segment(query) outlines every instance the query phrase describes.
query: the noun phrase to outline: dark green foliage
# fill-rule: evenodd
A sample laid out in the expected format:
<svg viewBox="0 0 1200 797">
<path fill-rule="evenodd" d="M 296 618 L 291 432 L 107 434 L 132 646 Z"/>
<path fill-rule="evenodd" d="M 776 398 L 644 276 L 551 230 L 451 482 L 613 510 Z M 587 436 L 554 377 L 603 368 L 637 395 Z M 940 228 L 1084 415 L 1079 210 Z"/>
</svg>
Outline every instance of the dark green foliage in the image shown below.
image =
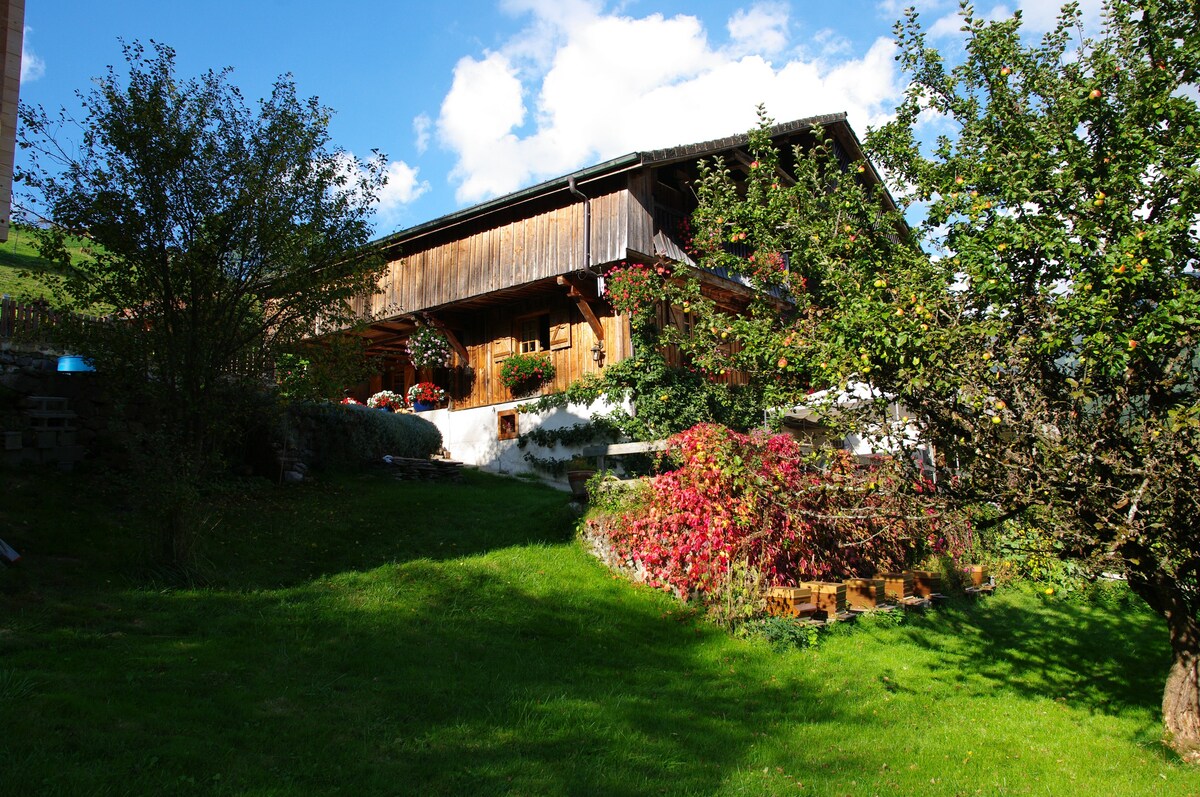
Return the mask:
<svg viewBox="0 0 1200 797">
<path fill-rule="evenodd" d="M 613 441 L 619 437 L 619 429 L 607 418 L 596 418 L 589 422 L 573 424 L 569 426 L 548 429 L 543 427 L 538 427 L 520 435 L 518 439 L 518 448 L 525 449 L 529 443 L 545 448 L 553 448 L 557 446 L 574 447 L 600 440 Z"/>
<path fill-rule="evenodd" d="M 319 402 L 295 404 L 287 410 L 288 421 L 298 430 L 300 439 L 311 445 L 322 467 L 357 467 L 378 463 L 384 455 L 412 458 L 427 458 L 440 451 L 442 444 L 441 434 L 435 425 L 415 414 L 387 412 L 358 405 L 346 405 Z"/>
<path fill-rule="evenodd" d="M 819 644 L 821 637 L 820 628 L 811 622 L 784 617 L 767 616 L 742 622 L 738 628 L 738 634 L 748 638 L 759 637 L 767 641 L 777 653 L 791 648 L 801 649 L 814 648 Z"/>
<path fill-rule="evenodd" d="M 108 307 L 112 315 L 103 323 L 74 322 L 58 329 L 60 347 L 90 357 L 109 383 L 112 406 L 137 454 L 130 460 L 161 483 L 172 483 L 173 504 L 162 507 L 161 555 L 186 565 L 198 530 L 185 521 L 195 486 L 220 472 L 228 443 L 238 440 L 276 355 L 290 351 L 319 324 L 336 328 L 353 318 L 352 300 L 374 291 L 382 259 L 367 247 L 373 203 L 384 180 L 382 156 L 364 162 L 332 146 L 327 128 L 332 113 L 315 99 L 301 99 L 289 77 L 279 78 L 270 96 L 251 107 L 229 79 L 229 70 L 211 71 L 192 79 L 177 77 L 172 48 L 156 43 L 150 52 L 137 43 L 124 46 L 125 73 L 112 68 L 79 94 L 81 115 L 21 106 L 20 139 L 30 166 L 21 176 L 25 204 L 49 222 L 37 232 L 39 253 L 57 268 L 58 299 L 73 309 Z M 90 242 L 89 257 L 71 257 L 78 237 Z"/>
<path fill-rule="evenodd" d="M 731 385 L 715 379 L 693 368 L 671 365 L 660 349 L 663 342 L 659 331 L 649 324 L 633 328 L 635 355 L 607 367 L 598 375 L 590 375 L 576 382 L 563 392 L 543 397 L 525 407 L 538 411 L 570 405 L 586 405 L 603 397 L 616 406 L 630 400 L 636 409 L 633 414 L 617 408 L 602 418 L 628 438 L 639 441 L 659 440 L 703 422 L 719 423 L 742 431 L 762 424 L 763 418 L 762 393 L 757 387 Z"/>
</svg>

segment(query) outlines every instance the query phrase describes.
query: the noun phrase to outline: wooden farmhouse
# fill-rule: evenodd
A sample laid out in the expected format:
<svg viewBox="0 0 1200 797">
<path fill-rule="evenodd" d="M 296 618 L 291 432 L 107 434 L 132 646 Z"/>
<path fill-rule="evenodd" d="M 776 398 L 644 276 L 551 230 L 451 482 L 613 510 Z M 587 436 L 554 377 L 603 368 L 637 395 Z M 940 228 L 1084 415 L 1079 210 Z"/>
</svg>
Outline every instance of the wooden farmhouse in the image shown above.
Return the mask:
<svg viewBox="0 0 1200 797">
<path fill-rule="evenodd" d="M 578 378 L 632 355 L 628 319 L 615 313 L 604 297 L 603 274 L 616 263 L 636 261 L 695 265 L 686 251 L 687 223 L 696 205 L 693 183 L 698 177 L 698 160 L 721 156 L 733 173 L 749 171 L 746 134 L 712 141 L 622 156 L 390 235 L 377 242 L 390 261 L 377 294 L 363 299 L 358 311 L 370 322 L 361 333 L 384 365 L 378 375 L 354 390 L 359 401 L 382 388 L 401 392 L 417 382 L 432 381 L 448 391 L 445 406 L 421 414 L 440 428 L 446 450 L 455 459 L 489 469 L 510 472 L 530 469 L 515 446 L 517 435 L 539 426 L 554 428 L 588 420 L 596 407 L 574 407 L 538 415 L 517 413 L 516 407 L 532 398 L 512 396 L 498 378 L 502 362 L 515 353 L 544 352 L 554 361 L 556 376 L 541 392 L 559 392 Z M 844 164 L 864 158 L 858 141 L 843 113 L 791 121 L 772 128 L 786 172 L 793 145 L 811 145 L 813 125 L 822 126 Z M 424 324 L 443 330 L 456 353 L 446 368 L 415 370 L 407 358 L 405 341 Z M 701 274 L 707 293 L 735 313 L 744 303 L 749 289 L 729 277 L 709 272 Z"/>
</svg>

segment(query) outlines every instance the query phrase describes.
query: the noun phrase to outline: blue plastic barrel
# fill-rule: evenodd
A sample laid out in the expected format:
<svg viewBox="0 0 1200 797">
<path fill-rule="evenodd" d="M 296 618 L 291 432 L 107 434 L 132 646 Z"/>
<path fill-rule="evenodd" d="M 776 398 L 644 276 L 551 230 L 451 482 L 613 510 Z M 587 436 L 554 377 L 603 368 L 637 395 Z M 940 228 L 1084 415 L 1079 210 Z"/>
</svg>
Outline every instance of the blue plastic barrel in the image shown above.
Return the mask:
<svg viewBox="0 0 1200 797">
<path fill-rule="evenodd" d="M 95 371 L 92 361 L 78 355 L 60 356 L 57 362 L 57 372 L 63 372 L 70 373 L 91 372 Z"/>
</svg>

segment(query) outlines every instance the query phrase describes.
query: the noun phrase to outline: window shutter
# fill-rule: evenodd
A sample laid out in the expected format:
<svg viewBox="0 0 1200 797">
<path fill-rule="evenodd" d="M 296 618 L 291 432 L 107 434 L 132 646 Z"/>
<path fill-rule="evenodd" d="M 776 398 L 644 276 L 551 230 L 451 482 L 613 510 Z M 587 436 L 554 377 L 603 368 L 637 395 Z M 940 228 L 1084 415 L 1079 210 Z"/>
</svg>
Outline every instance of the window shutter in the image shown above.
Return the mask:
<svg viewBox="0 0 1200 797">
<path fill-rule="evenodd" d="M 488 315 L 488 325 L 490 334 L 492 338 L 491 345 L 493 362 L 497 362 L 512 355 L 514 343 L 512 333 L 512 322 L 506 321 L 502 311 L 491 311 Z"/>
<path fill-rule="evenodd" d="M 568 308 L 558 308 L 550 312 L 550 350 L 558 350 L 568 348 L 572 345 L 571 340 L 571 326 Z"/>
</svg>

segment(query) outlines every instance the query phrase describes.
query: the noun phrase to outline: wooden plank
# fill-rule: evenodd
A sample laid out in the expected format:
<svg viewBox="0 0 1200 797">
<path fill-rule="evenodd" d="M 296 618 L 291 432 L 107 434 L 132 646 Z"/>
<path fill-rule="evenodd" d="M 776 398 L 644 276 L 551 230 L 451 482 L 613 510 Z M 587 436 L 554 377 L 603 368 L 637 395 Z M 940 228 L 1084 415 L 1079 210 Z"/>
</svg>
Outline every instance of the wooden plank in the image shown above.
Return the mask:
<svg viewBox="0 0 1200 797">
<path fill-rule="evenodd" d="M 584 448 L 582 452 L 583 456 L 613 456 L 636 453 L 644 453 L 665 450 L 667 443 L 664 439 L 659 441 L 621 443 L 604 446 L 592 446 Z"/>
</svg>

